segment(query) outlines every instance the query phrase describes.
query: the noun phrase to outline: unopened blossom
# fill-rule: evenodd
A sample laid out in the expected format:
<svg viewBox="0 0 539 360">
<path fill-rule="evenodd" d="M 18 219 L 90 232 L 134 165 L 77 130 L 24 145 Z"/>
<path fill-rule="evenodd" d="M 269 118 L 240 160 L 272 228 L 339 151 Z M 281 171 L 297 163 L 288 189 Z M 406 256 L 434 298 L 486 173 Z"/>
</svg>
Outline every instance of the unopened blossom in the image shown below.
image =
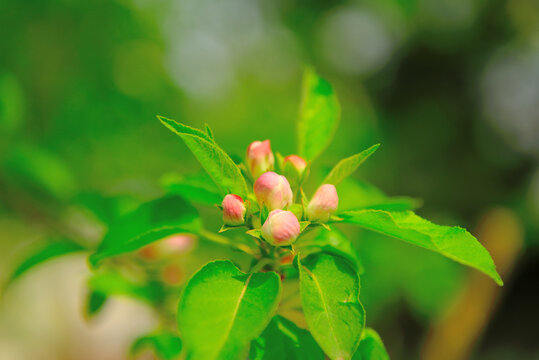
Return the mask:
<svg viewBox="0 0 539 360">
<path fill-rule="evenodd" d="M 255 182 L 254 187 L 254 192 L 259 204 L 264 205 L 270 210 L 287 208 L 293 203 L 293 194 L 289 182 L 285 177 L 274 172 L 266 172 L 259 177 Z"/>
<path fill-rule="evenodd" d="M 255 179 L 265 172 L 273 169 L 274 165 L 274 157 L 273 153 L 271 149 L 270 140 L 266 140 L 264 141 L 256 141 L 251 143 L 248 148 L 246 157 L 248 166 L 251 173 Z"/>
<path fill-rule="evenodd" d="M 336 210 L 338 206 L 338 195 L 335 186 L 331 184 L 324 184 L 318 188 L 315 194 L 309 203 L 306 210 L 309 221 L 327 222 L 329 218 Z"/>
<path fill-rule="evenodd" d="M 275 246 L 286 246 L 295 242 L 301 231 L 299 222 L 295 215 L 291 212 L 277 209 L 270 212 L 261 230 L 262 237 L 271 244 Z"/>
<path fill-rule="evenodd" d="M 196 242 L 196 237 L 191 234 L 173 234 L 158 241 L 145 246 L 138 251 L 139 255 L 146 260 L 157 260 L 169 257 L 179 256 L 187 252 L 193 248 Z"/>
<path fill-rule="evenodd" d="M 222 202 L 223 214 L 223 222 L 227 225 L 234 226 L 243 225 L 244 221 L 246 210 L 243 200 L 240 196 L 233 194 L 229 194 L 225 196 Z"/>
<path fill-rule="evenodd" d="M 290 155 L 286 157 L 285 156 L 283 164 L 285 167 L 287 163 L 290 163 L 297 171 L 299 175 L 302 175 L 307 165 L 306 161 L 301 157 L 296 155 Z"/>
</svg>

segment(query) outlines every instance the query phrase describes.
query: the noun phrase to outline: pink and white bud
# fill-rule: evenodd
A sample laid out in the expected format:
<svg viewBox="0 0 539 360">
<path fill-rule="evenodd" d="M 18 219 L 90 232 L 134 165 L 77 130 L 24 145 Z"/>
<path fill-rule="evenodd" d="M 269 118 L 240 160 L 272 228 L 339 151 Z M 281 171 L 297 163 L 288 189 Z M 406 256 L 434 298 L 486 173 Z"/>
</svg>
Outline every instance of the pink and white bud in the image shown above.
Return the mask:
<svg viewBox="0 0 539 360">
<path fill-rule="evenodd" d="M 247 150 L 247 163 L 252 174 L 255 179 L 265 172 L 273 169 L 274 163 L 274 156 L 271 149 L 270 140 L 263 141 L 258 141 L 252 142 L 249 146 Z"/>
<path fill-rule="evenodd" d="M 243 225 L 244 221 L 246 210 L 243 200 L 239 195 L 229 194 L 224 197 L 222 204 L 223 212 L 223 222 L 227 225 L 234 226 Z"/>
<path fill-rule="evenodd" d="M 318 188 L 315 194 L 309 203 L 306 210 L 308 218 L 311 221 L 327 222 L 331 214 L 335 212 L 338 206 L 338 195 L 335 186 L 331 184 L 324 184 Z"/>
<path fill-rule="evenodd" d="M 192 249 L 196 242 L 196 237 L 191 234 L 177 234 L 167 237 L 161 242 L 159 244 L 162 250 L 170 254 L 179 254 L 184 253 Z"/>
<path fill-rule="evenodd" d="M 295 215 L 291 212 L 277 209 L 270 212 L 265 222 L 262 227 L 261 232 L 264 239 L 274 246 L 286 246 L 295 242 L 301 231 L 299 222 Z"/>
<path fill-rule="evenodd" d="M 283 166 L 286 166 L 287 163 L 289 163 L 297 170 L 299 175 L 302 175 L 306 168 L 307 164 L 305 160 L 299 156 L 295 155 L 290 155 L 284 158 Z"/>
<path fill-rule="evenodd" d="M 285 176 L 279 175 L 274 172 L 266 172 L 259 177 L 255 182 L 254 187 L 254 192 L 259 204 L 264 205 L 270 210 L 281 209 L 289 207 L 293 201 L 293 194 L 289 183 Z"/>
</svg>

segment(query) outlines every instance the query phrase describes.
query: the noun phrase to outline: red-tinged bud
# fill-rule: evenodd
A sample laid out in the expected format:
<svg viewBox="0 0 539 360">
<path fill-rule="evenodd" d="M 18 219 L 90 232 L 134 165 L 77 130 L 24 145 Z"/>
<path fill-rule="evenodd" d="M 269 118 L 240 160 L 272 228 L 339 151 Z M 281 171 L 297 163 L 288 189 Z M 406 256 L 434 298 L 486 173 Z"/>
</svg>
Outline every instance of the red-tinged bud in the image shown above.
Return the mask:
<svg viewBox="0 0 539 360">
<path fill-rule="evenodd" d="M 279 260 L 281 265 L 288 265 L 292 264 L 294 259 L 294 255 L 290 253 L 291 254 L 287 254 L 280 258 L 280 260 Z"/>
<path fill-rule="evenodd" d="M 265 222 L 262 227 L 261 232 L 264 239 L 274 246 L 286 246 L 295 242 L 301 231 L 299 222 L 295 215 L 291 212 L 277 209 L 270 212 Z"/>
<path fill-rule="evenodd" d="M 271 172 L 266 172 L 257 179 L 254 185 L 254 192 L 259 203 L 266 206 L 269 210 L 281 209 L 289 207 L 293 201 L 293 194 L 289 182 L 284 176 Z"/>
<path fill-rule="evenodd" d="M 274 156 L 271 149 L 270 140 L 266 140 L 264 141 L 256 141 L 250 144 L 247 150 L 247 163 L 252 174 L 255 179 L 265 172 L 273 169 L 274 163 Z"/>
<path fill-rule="evenodd" d="M 338 195 L 335 186 L 331 184 L 325 184 L 320 186 L 311 200 L 308 205 L 307 210 L 307 215 L 309 220 L 312 221 L 327 222 L 331 214 L 335 212 L 338 206 Z"/>
<path fill-rule="evenodd" d="M 223 212 L 223 220 L 224 224 L 232 226 L 237 226 L 243 224 L 246 211 L 246 208 L 244 204 L 243 199 L 239 196 L 233 194 L 229 194 L 224 197 L 222 204 Z"/>
<path fill-rule="evenodd" d="M 306 168 L 307 164 L 305 160 L 299 156 L 295 155 L 290 155 L 286 157 L 285 156 L 283 164 L 285 167 L 287 163 L 290 163 L 297 171 L 300 176 L 302 175 Z"/>
</svg>

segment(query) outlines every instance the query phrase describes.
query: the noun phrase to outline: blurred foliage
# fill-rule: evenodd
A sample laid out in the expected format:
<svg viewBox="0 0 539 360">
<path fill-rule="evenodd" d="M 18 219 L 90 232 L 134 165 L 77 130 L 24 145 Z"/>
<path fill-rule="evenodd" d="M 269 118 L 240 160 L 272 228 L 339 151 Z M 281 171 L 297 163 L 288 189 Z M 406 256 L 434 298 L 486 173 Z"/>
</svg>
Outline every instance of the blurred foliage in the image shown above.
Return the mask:
<svg viewBox="0 0 539 360">
<path fill-rule="evenodd" d="M 209 122 L 221 147 L 242 158 L 249 141 L 268 138 L 283 155 L 293 153 L 301 70 L 305 64 L 312 65 L 335 85 L 343 115 L 336 139 L 316 163 L 326 167 L 377 142 L 384 144 L 358 174 L 364 185 L 344 183 L 339 186 L 379 195 L 398 208 L 419 207 L 417 198 L 426 199 L 420 214 L 446 224 L 460 223 L 472 229 L 484 211 L 500 204 L 514 210 L 524 223 L 526 250 L 515 279 L 535 279 L 539 230 L 539 121 L 536 108 L 539 101 L 539 10 L 534 0 L 401 0 L 332 2 L 318 1 L 102 0 L 83 2 L 68 0 L 0 1 L 0 23 L 6 31 L 0 37 L 0 271 L 4 281 L 26 254 L 37 254 L 50 239 L 69 238 L 75 247 L 93 248 L 112 223 L 133 212 L 143 202 L 170 192 L 204 204 L 216 202 L 216 192 L 199 173 L 200 168 L 186 147 L 157 122 L 155 115 L 169 116 L 200 128 Z M 408 338 L 392 329 L 421 330 L 441 313 L 465 280 L 464 270 L 444 259 L 375 235 L 349 230 L 365 271 L 361 294 L 373 328 L 379 329 L 389 349 L 406 340 L 408 345 L 395 358 L 414 357 L 422 336 Z M 199 247 L 181 258 L 183 279 L 223 248 L 213 242 L 199 241 Z M 506 341 L 508 356 L 526 357 L 530 343 L 514 328 Z M 488 358 L 492 344 L 504 327 L 508 310 L 504 305 L 477 358 Z M 203 225 L 212 231 L 219 228 L 218 210 L 199 209 L 209 220 Z M 509 303 L 518 302 L 520 287 L 506 289 Z M 157 267 L 148 282 L 161 281 L 165 270 Z M 307 184 L 310 191 L 326 173 L 319 173 Z M 341 199 L 343 208 L 356 199 Z M 386 197 L 409 193 L 413 198 Z M 92 303 L 104 301 L 94 292 Z M 376 183 L 384 192 L 371 187 L 366 181 Z M 105 294 L 106 281 L 97 294 Z M 396 270 L 388 274 L 387 262 Z M 534 311 L 524 306 L 521 312 Z"/>
</svg>

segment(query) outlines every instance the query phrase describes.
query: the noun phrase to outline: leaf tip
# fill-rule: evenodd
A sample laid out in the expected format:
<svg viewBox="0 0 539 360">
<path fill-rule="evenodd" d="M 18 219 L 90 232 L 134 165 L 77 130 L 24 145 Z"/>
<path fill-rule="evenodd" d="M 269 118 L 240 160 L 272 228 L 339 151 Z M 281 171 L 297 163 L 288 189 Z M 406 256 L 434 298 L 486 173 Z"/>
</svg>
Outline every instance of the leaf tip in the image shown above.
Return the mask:
<svg viewBox="0 0 539 360">
<path fill-rule="evenodd" d="M 500 275 L 499 275 L 496 271 L 494 276 L 491 276 L 498 286 L 502 287 L 504 286 L 504 282 Z"/>
<path fill-rule="evenodd" d="M 94 270 L 98 268 L 101 261 L 101 258 L 98 252 L 96 252 L 88 256 L 87 261 L 88 265 L 91 270 Z"/>
</svg>

